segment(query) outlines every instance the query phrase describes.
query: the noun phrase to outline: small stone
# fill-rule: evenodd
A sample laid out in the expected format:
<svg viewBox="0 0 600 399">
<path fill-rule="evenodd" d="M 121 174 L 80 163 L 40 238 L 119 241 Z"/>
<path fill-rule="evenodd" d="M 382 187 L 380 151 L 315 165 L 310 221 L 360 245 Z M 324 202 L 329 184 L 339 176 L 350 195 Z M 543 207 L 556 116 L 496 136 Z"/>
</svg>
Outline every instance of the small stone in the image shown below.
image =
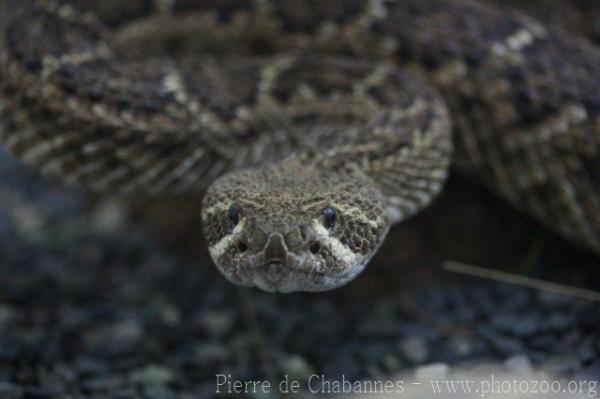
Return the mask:
<svg viewBox="0 0 600 399">
<path fill-rule="evenodd" d="M 499 330 L 504 331 L 513 331 L 514 327 L 518 322 L 518 321 L 515 315 L 505 312 L 494 314 L 490 319 L 491 325 Z"/>
<path fill-rule="evenodd" d="M 131 375 L 131 380 L 136 383 L 143 385 L 166 385 L 172 382 L 174 378 L 173 372 L 169 369 L 165 367 L 157 365 L 150 365 L 135 371 Z"/>
<path fill-rule="evenodd" d="M 503 354 L 514 354 L 522 351 L 523 346 L 522 342 L 517 339 L 510 338 L 506 337 L 499 337 L 491 344 L 498 350 Z"/>
<path fill-rule="evenodd" d="M 574 314 L 577 318 L 577 322 L 580 328 L 585 328 L 596 329 L 600 323 L 600 311 L 597 305 L 590 305 L 587 307 L 578 309 L 576 313 Z"/>
<path fill-rule="evenodd" d="M 497 305 L 495 301 L 490 297 L 489 293 L 485 292 L 481 287 L 476 291 L 479 295 L 477 296 L 478 300 L 474 305 L 478 308 L 480 314 L 488 315 L 493 314 L 497 311 Z"/>
<path fill-rule="evenodd" d="M 22 204 L 13 208 L 12 213 L 16 226 L 22 234 L 29 236 L 33 235 L 39 232 L 42 227 L 41 217 L 39 210 L 32 205 L 26 204 Z"/>
<path fill-rule="evenodd" d="M 324 370 L 325 374 L 334 378 L 339 378 L 343 375 L 349 378 L 356 378 L 360 374 L 361 370 L 360 363 L 353 354 L 355 350 L 351 347 L 350 350 L 341 350 L 325 365 Z"/>
<path fill-rule="evenodd" d="M 360 353 L 363 365 L 366 367 L 378 364 L 384 356 L 391 352 L 391 348 L 387 345 L 382 343 L 368 343 L 360 348 Z"/>
<path fill-rule="evenodd" d="M 382 303 L 370 312 L 368 316 L 361 321 L 358 326 L 358 334 L 364 336 L 397 336 L 400 330 L 401 326 L 399 325 L 394 317 L 389 316 L 395 313 L 390 303 Z"/>
<path fill-rule="evenodd" d="M 207 344 L 203 344 L 197 345 L 194 349 L 194 354 L 197 359 L 202 363 L 220 362 L 224 362 L 229 356 L 230 351 L 227 346 L 216 343 L 209 343 Z"/>
<path fill-rule="evenodd" d="M 569 315 L 562 313 L 552 313 L 547 319 L 544 319 L 544 324 L 547 328 L 555 330 L 565 330 L 569 328 L 573 325 L 573 319 Z"/>
<path fill-rule="evenodd" d="M 572 297 L 548 291 L 540 290 L 537 295 L 540 304 L 552 307 L 556 307 L 567 304 L 572 303 Z"/>
<path fill-rule="evenodd" d="M 283 375 L 287 374 L 291 380 L 307 381 L 311 375 L 315 372 L 313 368 L 304 358 L 299 355 L 287 355 L 280 358 L 278 362 Z"/>
<path fill-rule="evenodd" d="M 430 355 L 428 347 L 426 341 L 422 338 L 418 336 L 412 335 L 402 338 L 397 344 L 400 354 L 408 360 L 416 364 L 419 364 L 424 362 L 428 359 Z"/>
<path fill-rule="evenodd" d="M 525 353 L 526 353 L 526 355 L 530 360 L 532 364 L 542 364 L 547 361 L 548 357 L 548 353 L 544 351 L 535 350 L 527 349 Z"/>
<path fill-rule="evenodd" d="M 383 357 L 383 358 L 381 362 L 384 368 L 389 372 L 394 372 L 398 371 L 401 367 L 402 365 L 398 357 L 393 354 L 388 354 Z"/>
<path fill-rule="evenodd" d="M 106 373 L 110 367 L 105 363 L 100 360 L 94 358 L 88 357 L 80 357 L 75 362 L 76 368 L 80 374 L 88 374 L 93 375 Z"/>
<path fill-rule="evenodd" d="M 143 336 L 143 326 L 135 319 L 125 319 L 116 322 L 105 327 L 91 330 L 84 337 L 86 344 L 91 348 L 98 353 L 109 354 L 114 356 L 134 351 L 141 341 Z"/>
<path fill-rule="evenodd" d="M 78 376 L 78 372 L 73 368 L 64 364 L 57 364 L 54 368 L 54 372 L 60 379 L 66 383 L 71 384 L 76 381 Z"/>
<path fill-rule="evenodd" d="M 558 342 L 554 336 L 550 334 L 545 334 L 543 335 L 539 335 L 534 338 L 532 338 L 529 344 L 533 348 L 540 349 L 548 351 L 551 348 L 555 347 Z"/>
<path fill-rule="evenodd" d="M 156 323 L 161 323 L 165 325 L 170 327 L 174 327 L 181 322 L 181 314 L 180 309 L 176 306 L 170 303 L 166 302 L 162 300 L 157 301 L 149 304 L 144 313 L 144 318 L 149 324 Z"/>
<path fill-rule="evenodd" d="M 16 399 L 21 398 L 23 394 L 23 390 L 20 386 L 10 382 L 0 382 L 0 397 L 4 399 Z"/>
<path fill-rule="evenodd" d="M 94 392 L 95 391 L 99 391 L 114 390 L 123 386 L 124 382 L 123 378 L 119 376 L 113 375 L 101 375 L 86 379 L 81 383 L 81 387 L 88 391 Z"/>
<path fill-rule="evenodd" d="M 24 393 L 24 397 L 28 399 L 52 399 L 58 397 L 63 397 L 63 391 L 49 388 L 37 387 L 27 387 Z"/>
<path fill-rule="evenodd" d="M 9 382 L 12 378 L 12 374 L 10 369 L 8 368 L 1 368 L 0 366 L 0 382 Z"/>
<path fill-rule="evenodd" d="M 523 355 L 517 355 L 507 359 L 504 363 L 504 365 L 508 371 L 520 374 L 527 374 L 532 372 L 532 366 L 530 361 L 528 357 Z"/>
<path fill-rule="evenodd" d="M 444 336 L 438 329 L 434 329 L 421 324 L 415 323 L 412 322 L 412 319 L 403 319 L 402 324 L 403 336 L 416 336 L 422 339 L 426 342 L 431 345 L 432 342 L 436 342 Z"/>
<path fill-rule="evenodd" d="M 215 311 L 211 312 L 208 312 L 202 316 L 202 325 L 211 333 L 215 335 L 222 335 L 230 331 L 234 323 L 234 317 L 233 313 L 226 311 Z"/>
<path fill-rule="evenodd" d="M 115 390 L 111 392 L 111 395 L 113 395 L 114 399 L 135 399 L 139 398 L 139 394 L 137 389 L 135 387 L 129 386 L 131 387 L 126 387 L 121 389 Z"/>
<path fill-rule="evenodd" d="M 15 311 L 11 306 L 4 304 L 0 304 L 0 326 L 10 323 L 17 318 L 18 312 Z"/>
<path fill-rule="evenodd" d="M 131 343 L 137 342 L 142 337 L 143 333 L 143 329 L 138 320 L 132 319 L 128 319 L 119 322 L 111 326 L 109 330 L 111 338 L 116 341 Z"/>
<path fill-rule="evenodd" d="M 42 69 L 43 65 L 39 60 L 26 60 L 24 64 L 25 67 L 28 71 L 33 73 L 38 72 Z"/>
<path fill-rule="evenodd" d="M 512 355 L 523 352 L 523 344 L 520 340 L 504 335 L 500 333 L 491 326 L 483 326 L 478 329 L 479 334 L 489 342 L 491 346 L 492 346 L 503 355 Z"/>
<path fill-rule="evenodd" d="M 61 322 L 65 328 L 73 329 L 82 327 L 85 323 L 89 321 L 89 314 L 84 309 L 64 306 L 66 307 L 61 308 L 59 315 Z"/>
<path fill-rule="evenodd" d="M 594 349 L 594 343 L 595 339 L 592 337 L 587 338 L 583 340 L 577 344 L 577 348 L 575 352 L 578 358 L 582 363 L 585 362 L 592 361 L 598 357 L 598 355 Z"/>
<path fill-rule="evenodd" d="M 447 358 L 446 361 L 452 360 L 453 361 L 468 356 L 473 350 L 474 344 L 472 340 L 465 336 L 457 335 L 455 336 L 450 336 L 447 341 L 445 346 L 446 348 L 446 354 Z"/>
<path fill-rule="evenodd" d="M 92 215 L 92 222 L 95 229 L 101 232 L 109 233 L 111 232 L 115 232 L 124 225 L 125 217 L 125 211 L 123 205 L 118 200 L 110 199 L 111 200 L 106 200 L 96 207 Z"/>
<path fill-rule="evenodd" d="M 466 303 L 461 307 L 455 309 L 457 320 L 459 320 L 460 324 L 467 324 L 473 322 L 478 316 L 478 312 L 476 308 L 470 303 Z"/>
<path fill-rule="evenodd" d="M 520 337 L 527 337 L 535 334 L 538 330 L 542 321 L 539 313 L 531 313 L 518 318 L 515 323 L 511 330 L 514 334 Z"/>
<path fill-rule="evenodd" d="M 144 397 L 151 399 L 175 399 L 176 395 L 169 389 L 162 385 L 153 385 L 143 386 Z"/>
<path fill-rule="evenodd" d="M 426 366 L 422 366 L 416 369 L 415 374 L 415 379 L 421 381 L 442 380 L 447 376 L 449 369 L 448 365 L 443 363 L 434 363 Z"/>
</svg>

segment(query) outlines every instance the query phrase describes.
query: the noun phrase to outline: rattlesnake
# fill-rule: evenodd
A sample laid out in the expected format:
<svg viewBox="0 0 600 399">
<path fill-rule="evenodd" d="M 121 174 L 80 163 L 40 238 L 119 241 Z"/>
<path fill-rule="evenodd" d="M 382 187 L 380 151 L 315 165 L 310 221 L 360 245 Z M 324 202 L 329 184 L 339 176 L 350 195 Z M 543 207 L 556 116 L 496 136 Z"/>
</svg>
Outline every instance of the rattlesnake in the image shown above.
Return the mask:
<svg viewBox="0 0 600 399">
<path fill-rule="evenodd" d="M 8 27 L 0 39 L 0 138 L 7 148 L 42 171 L 93 190 L 144 195 L 206 193 L 195 217 L 202 221 L 210 252 L 220 271 L 231 281 L 272 291 L 327 290 L 347 283 L 363 269 L 384 239 L 389 227 L 423 208 L 440 192 L 452 161 L 457 170 L 475 178 L 553 230 L 584 247 L 600 253 L 600 51 L 590 42 L 544 25 L 523 14 L 473 0 L 327 0 L 261 0 L 251 1 L 133 0 L 128 2 L 83 0 L 59 1 L 33 1 Z"/>
</svg>

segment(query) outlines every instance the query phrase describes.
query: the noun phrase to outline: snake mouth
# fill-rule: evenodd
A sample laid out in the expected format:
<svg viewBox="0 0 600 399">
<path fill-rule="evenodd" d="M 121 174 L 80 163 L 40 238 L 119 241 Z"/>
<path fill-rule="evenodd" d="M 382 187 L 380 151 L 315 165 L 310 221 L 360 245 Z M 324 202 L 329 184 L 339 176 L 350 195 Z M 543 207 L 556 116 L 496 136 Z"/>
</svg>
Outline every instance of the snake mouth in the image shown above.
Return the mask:
<svg viewBox="0 0 600 399">
<path fill-rule="evenodd" d="M 358 267 L 354 267 L 335 273 L 317 269 L 315 267 L 303 268 L 307 264 L 300 262 L 297 264 L 294 259 L 288 257 L 284 262 L 279 258 L 270 258 L 266 262 L 265 260 L 250 267 L 242 268 L 238 274 L 234 273 L 228 273 L 221 268 L 218 269 L 231 281 L 237 284 L 245 286 L 253 286 L 267 292 L 273 292 L 288 293 L 298 291 L 307 291 L 311 292 L 326 291 L 342 285 L 354 277 L 362 268 Z"/>
<path fill-rule="evenodd" d="M 326 277 L 333 277 L 337 275 L 327 273 L 322 271 L 318 271 L 312 270 L 310 271 L 301 269 L 288 265 L 285 261 L 277 260 L 270 260 L 259 266 L 258 270 L 267 271 L 280 274 L 280 275 L 285 274 L 313 275 L 315 275 Z"/>
<path fill-rule="evenodd" d="M 285 263 L 278 260 L 274 260 L 266 262 L 257 269 L 257 273 L 269 279 L 274 281 L 278 279 L 283 275 L 289 273 L 290 269 L 286 267 Z"/>
<path fill-rule="evenodd" d="M 263 264 L 263 267 L 270 266 L 285 266 L 286 262 L 284 260 L 276 259 L 272 259 L 267 261 Z"/>
<path fill-rule="evenodd" d="M 261 265 L 256 271 L 253 280 L 255 286 L 269 292 L 284 292 L 282 293 L 297 291 L 299 282 L 310 278 L 311 273 L 314 277 L 314 273 L 304 270 L 299 270 L 293 267 L 291 267 L 285 262 L 278 260 L 271 260 Z"/>
</svg>

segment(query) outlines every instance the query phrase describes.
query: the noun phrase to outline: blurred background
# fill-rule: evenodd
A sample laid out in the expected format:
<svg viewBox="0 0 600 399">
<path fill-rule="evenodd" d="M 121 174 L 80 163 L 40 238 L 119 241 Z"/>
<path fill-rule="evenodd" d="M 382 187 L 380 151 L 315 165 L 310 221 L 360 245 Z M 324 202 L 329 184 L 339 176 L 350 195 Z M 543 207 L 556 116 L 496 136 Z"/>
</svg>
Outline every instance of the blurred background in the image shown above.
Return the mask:
<svg viewBox="0 0 600 399">
<path fill-rule="evenodd" d="M 264 380 L 279 381 L 285 376 L 305 382 L 315 373 L 334 379 L 364 380 L 389 379 L 402 374 L 410 376 L 433 372 L 443 376 L 459 369 L 477 369 L 478 364 L 492 364 L 506 372 L 542 371 L 566 379 L 600 379 L 600 303 L 585 295 L 574 296 L 551 293 L 543 283 L 534 288 L 446 271 L 449 260 L 597 292 L 600 288 L 600 260 L 552 235 L 484 190 L 454 175 L 440 198 L 426 212 L 393 229 L 382 250 L 360 277 L 343 289 L 319 294 L 276 295 L 233 286 L 219 276 L 207 255 L 200 230 L 198 197 L 148 203 L 121 198 L 95 197 L 44 179 L 0 148 L 0 398 L 203 398 L 215 395 L 216 373 L 227 374 L 240 381 Z M 562 23 L 565 29 L 580 29 L 589 20 L 575 9 L 578 3 L 548 0 L 542 11 L 528 2 L 514 0 L 544 19 Z M 22 2 L 0 1 L 0 27 Z M 598 39 L 598 23 L 585 28 Z"/>
</svg>

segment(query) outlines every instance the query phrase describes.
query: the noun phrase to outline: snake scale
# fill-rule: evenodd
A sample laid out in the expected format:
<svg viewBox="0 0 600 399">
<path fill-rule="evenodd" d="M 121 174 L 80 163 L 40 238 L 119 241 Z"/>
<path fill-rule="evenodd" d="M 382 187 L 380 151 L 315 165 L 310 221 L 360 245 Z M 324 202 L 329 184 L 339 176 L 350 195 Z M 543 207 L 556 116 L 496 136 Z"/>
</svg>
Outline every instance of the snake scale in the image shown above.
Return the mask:
<svg viewBox="0 0 600 399">
<path fill-rule="evenodd" d="M 441 191 L 450 167 L 474 178 L 557 233 L 586 248 L 600 253 L 600 52 L 595 44 L 512 10 L 474 0 L 222 0 L 40 1 L 30 2 L 0 37 L 0 140 L 12 153 L 46 173 L 92 190 L 145 196 L 205 193 L 195 216 L 202 223 L 212 257 L 221 272 L 232 282 L 280 292 L 328 290 L 347 283 L 361 271 L 380 246 L 390 226 L 420 211 Z"/>
</svg>

